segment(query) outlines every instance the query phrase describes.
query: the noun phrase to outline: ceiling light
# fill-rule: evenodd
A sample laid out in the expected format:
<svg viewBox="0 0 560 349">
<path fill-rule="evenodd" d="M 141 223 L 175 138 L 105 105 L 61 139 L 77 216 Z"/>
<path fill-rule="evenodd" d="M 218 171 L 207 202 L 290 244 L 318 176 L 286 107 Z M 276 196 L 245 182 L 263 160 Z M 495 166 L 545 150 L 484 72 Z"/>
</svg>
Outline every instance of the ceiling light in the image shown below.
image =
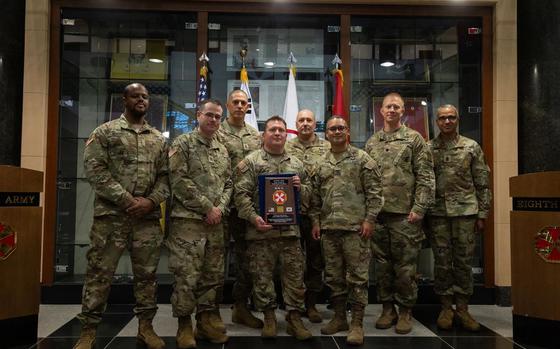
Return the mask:
<svg viewBox="0 0 560 349">
<path fill-rule="evenodd" d="M 153 63 L 163 63 L 163 60 L 156 58 L 150 58 L 149 61 Z"/>
<path fill-rule="evenodd" d="M 274 62 L 270 61 L 268 62 L 264 62 L 264 65 L 267 67 L 272 67 L 276 64 Z"/>
<path fill-rule="evenodd" d="M 390 61 L 386 61 L 380 64 L 380 65 L 384 67 L 391 67 L 395 65 L 395 63 Z"/>
</svg>

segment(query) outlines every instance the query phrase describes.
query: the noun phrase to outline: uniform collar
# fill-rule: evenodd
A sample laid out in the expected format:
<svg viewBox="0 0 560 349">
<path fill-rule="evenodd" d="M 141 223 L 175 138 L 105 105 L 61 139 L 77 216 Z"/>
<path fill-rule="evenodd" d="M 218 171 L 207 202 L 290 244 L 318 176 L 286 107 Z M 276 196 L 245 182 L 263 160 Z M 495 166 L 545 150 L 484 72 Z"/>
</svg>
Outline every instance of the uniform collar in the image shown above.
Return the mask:
<svg viewBox="0 0 560 349">
<path fill-rule="evenodd" d="M 290 157 L 286 151 L 285 147 L 284 149 L 284 153 L 280 155 L 277 155 L 269 153 L 264 148 L 261 148 L 261 149 L 263 156 L 262 156 L 264 160 L 270 160 L 276 158 L 280 158 L 280 162 L 289 161 L 290 159 Z"/>
<path fill-rule="evenodd" d="M 387 132 L 383 130 L 383 129 L 379 131 L 380 135 L 380 140 L 393 140 L 404 139 L 408 128 L 404 125 L 401 125 L 399 128 L 391 132 Z"/>
<path fill-rule="evenodd" d="M 230 134 L 236 135 L 238 133 L 237 129 L 230 125 L 226 118 L 221 124 L 221 129 Z M 244 122 L 243 126 L 239 129 L 239 133 L 243 135 L 249 134 L 249 131 L 247 127 L 247 124 Z"/>
<path fill-rule="evenodd" d="M 439 134 L 433 141 L 433 147 L 441 149 L 442 148 L 452 149 L 455 148 L 460 148 L 465 146 L 465 142 L 464 137 L 463 137 L 459 134 L 457 134 L 456 138 L 450 142 L 445 142 L 441 136 L 441 134 Z"/>
<path fill-rule="evenodd" d="M 194 132 L 195 139 L 200 143 L 201 143 L 211 148 L 215 148 L 217 147 L 216 140 L 216 135 L 215 133 L 211 139 L 208 139 L 201 134 L 198 128 L 196 128 Z"/>
<path fill-rule="evenodd" d="M 153 131 L 153 127 L 148 124 L 146 120 L 144 120 L 144 122 L 140 129 L 136 129 L 130 124 L 126 118 L 123 113 L 118 119 L 119 125 L 121 128 L 131 130 L 135 132 L 142 133 L 147 132 L 151 132 Z"/>
<path fill-rule="evenodd" d="M 329 159 L 328 159 L 331 164 L 335 164 L 339 163 L 348 158 L 350 158 L 354 159 L 355 157 L 355 149 L 352 145 L 348 145 L 348 147 L 344 152 L 340 153 L 342 156 L 337 160 L 332 150 L 328 153 L 329 155 Z"/>
</svg>

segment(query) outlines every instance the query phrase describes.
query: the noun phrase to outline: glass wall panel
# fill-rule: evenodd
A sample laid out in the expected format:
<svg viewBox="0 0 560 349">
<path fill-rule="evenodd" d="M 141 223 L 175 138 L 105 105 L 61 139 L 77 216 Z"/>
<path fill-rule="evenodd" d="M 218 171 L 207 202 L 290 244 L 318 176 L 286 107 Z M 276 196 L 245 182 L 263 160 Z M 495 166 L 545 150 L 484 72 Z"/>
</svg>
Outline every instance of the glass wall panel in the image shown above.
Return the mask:
<svg viewBox="0 0 560 349">
<path fill-rule="evenodd" d="M 83 173 L 83 154 L 85 142 L 95 127 L 118 116 L 124 111 L 121 98 L 124 87 L 131 82 L 140 82 L 145 85 L 150 93 L 149 123 L 172 138 L 177 135 L 191 130 L 194 125 L 196 78 L 196 30 L 190 29 L 196 21 L 196 13 L 169 13 L 63 9 L 61 37 L 61 87 L 58 165 L 57 227 L 55 257 L 55 282 L 81 281 L 87 267 L 85 255 L 89 242 L 88 234 L 93 220 L 93 192 Z M 130 281 L 131 267 L 129 258 L 123 258 L 117 270 L 116 281 Z M 158 270 L 159 274 L 167 274 L 167 256 L 163 255 Z"/>
<path fill-rule="evenodd" d="M 383 96 L 390 92 L 399 92 L 405 100 L 405 114 L 403 118 L 404 123 L 420 132 L 427 139 L 434 138 L 438 133 L 434 115 L 438 106 L 444 104 L 453 104 L 457 107 L 461 116 L 460 133 L 481 143 L 482 139 L 481 124 L 481 52 L 481 18 L 412 18 L 361 16 L 352 16 L 351 48 L 352 64 L 351 106 L 352 142 L 361 147 L 372 134 L 383 127 L 383 120 L 380 111 Z M 419 271 L 421 280 L 429 282 L 433 279 L 433 257 L 431 251 L 426 244 L 419 257 Z M 483 255 L 481 235 L 477 235 L 478 240 L 473 271 L 477 282 L 483 282 Z"/>
</svg>

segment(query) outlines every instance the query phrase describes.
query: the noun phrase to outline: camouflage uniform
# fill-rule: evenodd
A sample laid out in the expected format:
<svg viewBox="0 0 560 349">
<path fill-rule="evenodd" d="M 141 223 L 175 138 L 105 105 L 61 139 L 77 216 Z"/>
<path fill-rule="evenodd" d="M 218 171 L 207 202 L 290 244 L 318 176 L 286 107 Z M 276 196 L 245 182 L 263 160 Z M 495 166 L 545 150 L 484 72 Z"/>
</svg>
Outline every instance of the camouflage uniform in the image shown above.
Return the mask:
<svg viewBox="0 0 560 349">
<path fill-rule="evenodd" d="M 160 214 L 159 204 L 167 199 L 169 192 L 167 169 L 167 150 L 165 139 L 160 132 L 146 123 L 136 131 L 122 114 L 121 117 L 101 125 L 94 130 L 86 144 L 84 155 L 85 174 L 95 193 L 94 210 L 94 219 L 90 234 L 90 248 L 87 254 L 88 264 L 82 295 L 82 313 L 77 316 L 83 324 L 98 324 L 105 309 L 110 289 L 110 283 L 123 251 L 129 248 L 134 277 L 134 292 L 136 300 L 134 311 L 139 319 L 152 320 L 156 312 L 156 270 L 160 256 L 160 248 L 163 236 L 159 222 Z M 125 213 L 125 209 L 133 197 L 144 197 L 154 202 L 154 211 L 141 218 L 133 218 Z"/>
<path fill-rule="evenodd" d="M 405 307 L 411 307 L 415 304 L 417 297 L 416 271 L 418 255 L 424 235 L 420 222 L 412 224 L 408 223 L 407 217 L 410 212 L 424 215 L 433 202 L 434 192 L 434 178 L 432 162 L 427 146 L 419 133 L 403 125 L 393 132 L 389 133 L 382 130 L 374 134 L 366 143 L 365 150 L 380 166 L 382 174 L 383 192 L 385 202 L 376 226 L 372 245 L 376 262 L 376 275 L 379 301 L 386 303 L 396 302 Z"/>
<path fill-rule="evenodd" d="M 489 169 L 484 159 L 484 155 L 479 145 L 471 139 L 458 135 L 455 141 L 447 143 L 439 136 L 432 140 L 428 145 L 434 160 L 434 168 L 436 179 L 436 188 L 435 205 L 428 213 L 428 234 L 433 250 L 435 261 L 435 281 L 434 286 L 436 294 L 444 296 L 453 295 L 457 293 L 470 296 L 473 290 L 472 270 L 471 266 L 475 244 L 475 228 L 476 220 L 487 218 L 490 207 L 491 193 L 489 186 Z"/>
<path fill-rule="evenodd" d="M 300 234 L 298 225 L 283 226 L 264 232 L 258 232 L 254 224 L 248 224 L 246 238 L 249 243 L 248 250 L 249 260 L 253 281 L 254 302 L 258 310 L 262 311 L 277 308 L 273 279 L 274 267 L 279 260 L 281 264 L 281 275 L 284 301 L 288 308 L 304 311 L 304 301 L 305 287 L 303 279 L 304 269 L 304 261 L 301 246 L 299 240 Z M 259 215 L 259 203 L 258 176 L 264 174 L 295 173 L 301 178 L 301 197 L 306 198 L 309 194 L 309 188 L 306 184 L 307 179 L 303 164 L 300 160 L 286 153 L 279 155 L 272 155 L 261 149 L 247 156 L 237 167 L 235 181 L 235 204 L 239 211 L 239 217 L 250 222 L 254 222 Z"/>
<path fill-rule="evenodd" d="M 320 158 L 318 164 L 313 171 L 311 180 L 312 184 L 312 194 L 310 215 L 314 225 L 320 225 L 322 233 L 322 246 L 325 258 L 325 281 L 331 290 L 331 298 L 336 298 L 341 296 L 350 298 L 351 302 L 364 306 L 368 304 L 368 273 L 371 256 L 371 252 L 369 239 L 362 238 L 358 234 L 364 221 L 374 223 L 383 203 L 381 180 L 381 175 L 376 162 L 362 150 L 349 146 L 345 152 L 336 156 L 329 152 Z"/>
<path fill-rule="evenodd" d="M 312 225 L 308 213 L 309 202 L 302 202 L 302 213 L 300 217 L 300 232 L 305 245 L 306 268 L 305 281 L 307 292 L 320 293 L 323 287 L 323 280 L 322 275 L 324 267 L 324 262 L 322 256 L 321 245 L 320 241 L 313 239 L 311 233 Z M 290 140 L 286 143 L 286 151 L 290 154 L 296 157 L 304 163 L 305 169 L 309 174 L 319 160 L 330 148 L 330 144 L 328 141 L 321 139 L 315 134 L 315 140 L 309 144 L 303 144 L 298 137 Z"/>
<path fill-rule="evenodd" d="M 203 137 L 197 129 L 191 133 L 182 135 L 176 138 L 169 153 L 169 161 L 170 179 L 173 196 L 173 204 L 171 214 L 170 234 L 165 243 L 170 251 L 169 268 L 175 279 L 174 288 L 171 300 L 174 316 L 179 317 L 189 316 L 197 305 L 198 313 L 215 309 L 217 289 L 223 285 L 224 277 L 224 237 L 222 224 L 210 225 L 204 222 L 205 214 L 213 207 L 219 208 L 224 216 L 227 212 L 232 192 L 231 170 L 226 148 L 214 137 L 210 140 Z"/>
<path fill-rule="evenodd" d="M 234 255 L 235 271 L 236 278 L 233 286 L 232 295 L 235 302 L 239 302 L 246 303 L 251 294 L 252 286 L 252 281 L 250 277 L 248 258 L 246 255 L 247 248 L 247 244 L 245 240 L 247 225 L 246 221 L 238 217 L 238 212 L 234 204 L 234 200 L 231 200 L 230 211 L 224 223 L 225 237 L 226 244 L 229 244 L 230 235 L 235 241 L 233 251 Z M 228 149 L 231 167 L 233 170 L 241 160 L 254 151 L 261 148 L 261 137 L 258 131 L 254 128 L 247 124 L 239 130 L 231 126 L 225 119 L 221 124 L 218 134 L 219 141 Z"/>
</svg>

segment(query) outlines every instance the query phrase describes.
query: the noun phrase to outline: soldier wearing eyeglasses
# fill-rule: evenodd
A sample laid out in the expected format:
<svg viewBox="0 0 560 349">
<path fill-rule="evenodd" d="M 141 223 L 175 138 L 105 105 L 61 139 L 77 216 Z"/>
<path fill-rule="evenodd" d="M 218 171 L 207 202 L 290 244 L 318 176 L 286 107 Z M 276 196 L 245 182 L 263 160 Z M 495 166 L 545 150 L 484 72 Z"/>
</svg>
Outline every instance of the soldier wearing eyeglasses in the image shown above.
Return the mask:
<svg viewBox="0 0 560 349">
<path fill-rule="evenodd" d="M 377 163 L 364 151 L 348 144 L 347 139 L 349 131 L 345 120 L 340 117 L 332 117 L 327 123 L 327 138 L 331 145 L 330 150 L 319 159 L 312 175 L 312 195 L 310 213 L 313 225 L 312 234 L 315 239 L 321 239 L 325 262 L 325 282 L 331 290 L 331 303 L 334 307 L 335 315 L 321 330 L 322 334 L 329 335 L 350 329 L 347 338 L 347 343 L 353 345 L 363 345 L 363 325 L 364 309 L 368 302 L 368 293 L 369 267 L 371 258 L 370 237 L 374 230 L 376 218 L 383 204 L 381 176 Z M 349 328 L 346 316 L 346 307 L 347 301 L 351 302 L 352 320 Z"/>
<path fill-rule="evenodd" d="M 434 265 L 435 279 L 434 285 L 435 293 L 441 297 L 442 309 L 436 322 L 439 328 L 448 330 L 452 328 L 454 317 L 463 328 L 472 331 L 477 331 L 481 328 L 468 311 L 468 301 L 473 292 L 472 262 L 475 245 L 475 234 L 482 232 L 490 208 L 491 196 L 489 185 L 489 168 L 485 161 L 482 149 L 475 141 L 458 134 L 459 115 L 455 106 L 449 104 L 438 107 L 436 122 L 441 133 L 427 144 L 433 156 L 436 185 L 435 205 L 429 210 L 427 220 L 429 229 L 427 233 L 433 252 L 435 261 Z M 456 312 L 451 306 L 456 303 Z"/>
<path fill-rule="evenodd" d="M 197 114 L 198 128 L 191 133 L 181 135 L 174 140 L 169 152 L 170 179 L 173 198 L 173 204 L 171 212 L 170 231 L 166 244 L 170 252 L 169 261 L 169 268 L 174 277 L 174 285 L 171 300 L 173 316 L 178 318 L 177 347 L 182 348 L 194 348 L 196 344 L 193 334 L 191 314 L 196 310 L 197 328 L 196 335 L 197 339 L 206 339 L 213 343 L 223 343 L 229 340 L 224 330 L 215 327 L 212 318 L 217 308 L 216 294 L 224 281 L 224 245 L 223 218 L 227 213 L 233 189 L 230 164 L 227 149 L 218 140 L 216 134 L 219 128 L 223 111 L 220 101 L 213 99 L 208 99 L 201 102 Z"/>
<path fill-rule="evenodd" d="M 411 311 L 417 299 L 417 287 L 416 280 L 417 260 L 422 241 L 425 237 L 421 227 L 423 217 L 433 202 L 435 185 L 432 160 L 425 141 L 419 133 L 402 124 L 401 119 L 405 112 L 403 98 L 397 93 L 390 93 L 384 97 L 381 110 L 384 122 L 383 129 L 376 132 L 366 143 L 365 150 L 380 165 L 383 181 L 384 206 L 380 213 L 373 238 L 373 246 L 376 264 L 376 271 L 378 298 L 383 305 L 383 312 L 375 324 L 378 329 L 387 329 L 396 323 L 395 330 L 397 334 L 406 334 L 412 330 L 412 320 Z M 395 304 L 399 305 L 399 314 L 397 315 Z"/>
</svg>

